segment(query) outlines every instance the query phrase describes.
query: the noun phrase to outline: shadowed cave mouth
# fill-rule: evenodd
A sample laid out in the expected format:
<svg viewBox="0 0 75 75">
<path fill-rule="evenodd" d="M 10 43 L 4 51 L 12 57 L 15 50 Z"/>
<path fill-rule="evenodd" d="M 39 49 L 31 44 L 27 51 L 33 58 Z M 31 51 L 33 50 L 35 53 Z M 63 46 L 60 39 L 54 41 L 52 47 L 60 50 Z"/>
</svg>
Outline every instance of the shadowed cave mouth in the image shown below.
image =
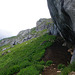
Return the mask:
<svg viewBox="0 0 75 75">
<path fill-rule="evenodd" d="M 63 40 L 59 39 L 55 40 L 55 41 L 52 46 L 51 46 L 47 48 L 43 57 L 42 60 L 46 61 L 45 62 L 49 60 L 52 60 L 54 64 L 58 65 L 59 64 L 63 64 L 68 65 L 69 64 L 71 59 L 71 55 L 68 51 L 68 47 L 67 46 L 63 46 L 61 45 L 65 42 Z"/>
</svg>

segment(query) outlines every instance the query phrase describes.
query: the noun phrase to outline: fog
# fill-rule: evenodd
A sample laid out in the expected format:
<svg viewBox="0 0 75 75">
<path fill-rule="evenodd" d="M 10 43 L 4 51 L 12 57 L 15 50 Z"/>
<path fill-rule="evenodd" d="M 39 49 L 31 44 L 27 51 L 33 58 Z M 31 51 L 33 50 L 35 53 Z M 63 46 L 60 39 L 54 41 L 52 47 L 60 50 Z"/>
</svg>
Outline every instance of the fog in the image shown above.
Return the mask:
<svg viewBox="0 0 75 75">
<path fill-rule="evenodd" d="M 27 29 L 29 29 L 36 26 L 37 19 L 38 20 L 41 18 L 50 18 L 49 10 L 48 9 L 47 4 L 47 0 L 0 0 L 0 38 L 9 37 L 10 36 L 14 36 L 18 34 L 19 32 L 19 31 Z"/>
</svg>

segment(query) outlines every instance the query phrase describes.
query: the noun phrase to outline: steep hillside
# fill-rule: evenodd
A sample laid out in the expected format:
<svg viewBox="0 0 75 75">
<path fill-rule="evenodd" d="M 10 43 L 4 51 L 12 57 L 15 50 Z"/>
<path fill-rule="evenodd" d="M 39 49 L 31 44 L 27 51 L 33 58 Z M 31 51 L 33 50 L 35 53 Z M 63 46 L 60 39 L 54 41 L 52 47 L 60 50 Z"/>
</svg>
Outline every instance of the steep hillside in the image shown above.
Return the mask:
<svg viewBox="0 0 75 75">
<path fill-rule="evenodd" d="M 55 36 L 46 34 L 41 36 L 40 37 L 34 38 L 25 42 L 21 44 L 16 45 L 12 48 L 7 49 L 3 51 L 0 51 L 0 75 L 39 75 L 40 72 L 41 74 L 41 72 L 44 68 L 45 62 L 42 60 L 40 59 L 44 56 L 45 50 L 46 48 L 50 46 L 51 46 L 55 39 Z"/>
<path fill-rule="evenodd" d="M 53 27 L 53 23 L 52 19 L 39 19 L 41 20 L 37 21 L 36 25 L 37 26 L 31 29 L 23 30 L 19 32 L 17 36 L 15 36 L 8 38 L 2 39 L 0 42 L 0 46 L 3 46 L 8 44 L 12 47 L 14 46 L 12 45 L 20 44 L 33 38 L 38 37 L 46 33 L 50 32 L 52 27 Z"/>
<path fill-rule="evenodd" d="M 64 40 L 60 37 L 56 38 L 55 34 L 56 35 L 58 34 L 57 29 L 57 28 L 54 24 L 52 20 L 53 19 L 40 19 L 38 22 L 37 20 L 36 27 L 33 27 L 35 28 L 20 31 L 17 36 L 15 36 L 7 38 L 0 40 L 0 75 L 40 75 L 38 74 L 47 75 L 57 75 L 57 71 L 61 71 L 61 69 L 58 69 L 57 66 L 60 66 L 63 70 L 63 64 L 66 65 L 70 62 L 71 54 L 70 56 L 70 52 L 69 54 L 67 50 L 68 49 L 67 47 L 63 47 Z M 69 70 L 69 72 L 74 71 L 73 68 Z M 64 72 L 66 70 L 64 70 L 61 72 L 65 75 Z M 67 71 L 66 72 L 67 74 Z"/>
</svg>

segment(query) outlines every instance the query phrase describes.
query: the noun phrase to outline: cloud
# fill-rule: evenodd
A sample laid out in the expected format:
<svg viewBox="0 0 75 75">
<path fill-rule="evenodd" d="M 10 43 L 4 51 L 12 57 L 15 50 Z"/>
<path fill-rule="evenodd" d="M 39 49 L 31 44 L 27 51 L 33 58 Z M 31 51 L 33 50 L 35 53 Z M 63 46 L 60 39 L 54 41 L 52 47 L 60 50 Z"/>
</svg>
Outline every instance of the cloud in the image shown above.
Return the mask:
<svg viewBox="0 0 75 75">
<path fill-rule="evenodd" d="M 7 31 L 12 32 L 12 35 L 17 35 L 19 31 L 31 28 L 36 26 L 36 21 L 40 19 L 41 18 L 49 18 L 50 17 L 49 12 L 47 7 L 47 3 L 46 0 L 0 0 L 0 29 Z"/>
</svg>

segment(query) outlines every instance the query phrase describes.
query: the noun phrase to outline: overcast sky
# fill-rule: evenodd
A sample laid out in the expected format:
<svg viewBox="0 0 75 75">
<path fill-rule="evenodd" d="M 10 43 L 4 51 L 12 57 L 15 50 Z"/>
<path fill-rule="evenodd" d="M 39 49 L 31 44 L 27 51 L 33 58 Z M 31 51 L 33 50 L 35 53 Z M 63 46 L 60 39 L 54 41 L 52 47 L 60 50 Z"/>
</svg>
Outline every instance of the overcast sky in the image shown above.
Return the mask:
<svg viewBox="0 0 75 75">
<path fill-rule="evenodd" d="M 5 34 L 12 35 L 17 35 L 19 31 L 31 28 L 36 26 L 36 21 L 40 19 L 41 18 L 50 18 L 50 16 L 47 5 L 47 1 L 46 3 L 47 0 L 0 0 L 0 33 L 3 33 L 5 36 Z"/>
</svg>

